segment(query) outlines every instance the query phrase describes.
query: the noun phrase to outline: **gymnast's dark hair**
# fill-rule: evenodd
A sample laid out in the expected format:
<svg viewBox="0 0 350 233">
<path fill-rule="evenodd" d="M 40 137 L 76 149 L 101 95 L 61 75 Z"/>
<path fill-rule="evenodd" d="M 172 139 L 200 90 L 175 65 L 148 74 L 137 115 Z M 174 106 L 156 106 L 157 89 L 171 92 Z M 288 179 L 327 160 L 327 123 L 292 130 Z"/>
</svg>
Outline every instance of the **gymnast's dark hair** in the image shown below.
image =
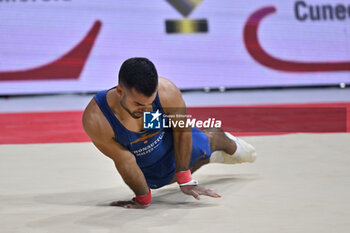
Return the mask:
<svg viewBox="0 0 350 233">
<path fill-rule="evenodd" d="M 158 75 L 156 69 L 154 65 L 151 61 L 146 58 L 139 57 L 135 57 L 126 60 L 122 65 L 119 72 L 119 83 L 130 89 L 132 88 L 148 97 L 149 97 L 156 91 L 158 84 Z"/>
</svg>

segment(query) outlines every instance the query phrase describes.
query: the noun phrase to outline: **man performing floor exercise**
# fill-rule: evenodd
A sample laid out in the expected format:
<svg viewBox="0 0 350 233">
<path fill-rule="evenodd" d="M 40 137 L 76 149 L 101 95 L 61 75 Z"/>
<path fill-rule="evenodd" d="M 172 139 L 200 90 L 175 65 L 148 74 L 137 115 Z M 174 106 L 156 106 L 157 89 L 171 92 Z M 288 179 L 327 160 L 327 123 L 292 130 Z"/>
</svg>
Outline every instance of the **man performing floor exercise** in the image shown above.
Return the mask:
<svg viewBox="0 0 350 233">
<path fill-rule="evenodd" d="M 201 194 L 216 198 L 221 197 L 211 189 L 199 186 L 197 181 L 192 178 L 191 173 L 207 163 L 223 163 L 230 164 L 246 162 L 253 162 L 256 158 L 255 148 L 241 139 L 236 138 L 218 128 L 208 128 L 203 130 L 181 124 L 175 124 L 170 128 L 154 128 L 148 129 L 144 127 L 143 116 L 146 111 L 154 112 L 152 120 L 160 115 L 169 116 L 171 121 L 175 122 L 186 121 L 186 106 L 179 89 L 171 82 L 164 78 L 159 78 L 154 64 L 146 58 L 130 58 L 123 63 L 120 69 L 118 85 L 114 88 L 97 93 L 85 109 L 83 116 L 83 125 L 86 132 L 96 147 L 104 154 L 113 160 L 118 171 L 126 184 L 132 189 L 136 197 L 129 201 L 118 201 L 111 204 L 127 208 L 146 208 L 151 202 L 151 189 L 159 188 L 174 182 L 178 183 L 182 192 L 199 200 Z"/>
</svg>

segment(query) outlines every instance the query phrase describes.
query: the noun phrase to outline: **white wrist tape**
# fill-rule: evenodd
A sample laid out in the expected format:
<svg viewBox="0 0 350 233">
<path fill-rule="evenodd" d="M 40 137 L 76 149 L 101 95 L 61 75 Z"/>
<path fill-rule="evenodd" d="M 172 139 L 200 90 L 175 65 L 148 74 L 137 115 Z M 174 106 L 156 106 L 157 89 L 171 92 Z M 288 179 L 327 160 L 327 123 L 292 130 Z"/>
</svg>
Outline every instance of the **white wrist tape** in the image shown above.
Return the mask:
<svg viewBox="0 0 350 233">
<path fill-rule="evenodd" d="M 196 180 L 192 179 L 192 180 L 186 183 L 180 184 L 178 185 L 181 186 L 186 186 L 193 185 L 197 185 L 200 183 Z"/>
</svg>

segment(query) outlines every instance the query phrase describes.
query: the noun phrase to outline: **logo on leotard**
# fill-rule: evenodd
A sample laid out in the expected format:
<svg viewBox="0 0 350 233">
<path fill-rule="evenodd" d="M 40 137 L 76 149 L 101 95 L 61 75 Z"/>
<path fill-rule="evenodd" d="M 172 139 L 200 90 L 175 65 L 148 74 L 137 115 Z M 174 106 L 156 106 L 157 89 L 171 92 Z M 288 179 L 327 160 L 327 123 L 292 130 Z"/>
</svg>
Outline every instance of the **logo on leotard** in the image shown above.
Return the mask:
<svg viewBox="0 0 350 233">
<path fill-rule="evenodd" d="M 143 128 L 146 129 L 160 129 L 161 127 L 161 114 L 158 109 L 156 112 L 144 112 L 143 115 Z"/>
</svg>

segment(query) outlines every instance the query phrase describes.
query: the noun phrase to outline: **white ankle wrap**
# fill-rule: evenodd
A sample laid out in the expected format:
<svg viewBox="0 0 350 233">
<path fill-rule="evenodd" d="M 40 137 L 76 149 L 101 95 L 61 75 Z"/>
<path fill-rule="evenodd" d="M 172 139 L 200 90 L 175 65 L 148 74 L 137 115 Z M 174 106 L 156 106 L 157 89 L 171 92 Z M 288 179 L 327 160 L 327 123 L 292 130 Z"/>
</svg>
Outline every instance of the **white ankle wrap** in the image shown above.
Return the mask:
<svg viewBox="0 0 350 233">
<path fill-rule="evenodd" d="M 256 153 L 254 147 L 243 140 L 235 137 L 232 134 L 225 132 L 226 136 L 232 140 L 235 141 L 237 148 L 235 152 L 231 155 L 230 155 L 223 151 L 214 151 L 211 155 L 210 159 L 210 163 L 220 163 L 231 164 L 247 162 L 254 162 L 256 158 Z"/>
</svg>

